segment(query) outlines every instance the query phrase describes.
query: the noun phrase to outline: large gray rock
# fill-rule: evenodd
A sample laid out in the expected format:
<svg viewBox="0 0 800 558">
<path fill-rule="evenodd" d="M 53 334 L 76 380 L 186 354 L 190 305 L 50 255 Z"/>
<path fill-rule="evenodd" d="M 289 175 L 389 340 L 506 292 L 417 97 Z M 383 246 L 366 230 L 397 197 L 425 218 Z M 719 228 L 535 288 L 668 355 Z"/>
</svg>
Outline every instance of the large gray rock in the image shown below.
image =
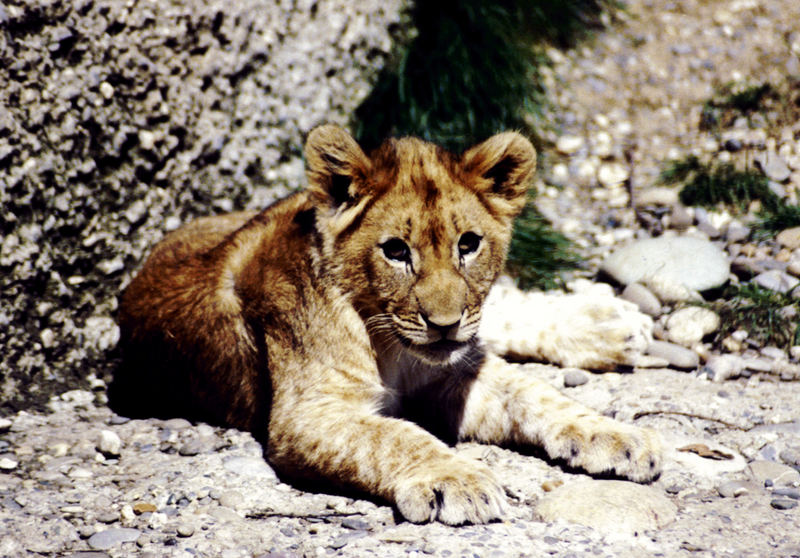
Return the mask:
<svg viewBox="0 0 800 558">
<path fill-rule="evenodd" d="M 624 481 L 585 479 L 563 485 L 542 497 L 537 506 L 536 512 L 540 519 L 548 522 L 562 520 L 591 527 L 605 533 L 630 534 L 662 528 L 672 522 L 677 514 L 677 508 L 662 492 L 654 488 Z"/>
<path fill-rule="evenodd" d="M 102 379 L 111 367 L 109 355 L 119 335 L 112 319 L 117 294 L 153 244 L 165 233 L 195 216 L 242 208 L 259 208 L 303 183 L 302 145 L 304 135 L 314 126 L 325 121 L 344 124 L 368 92 L 392 45 L 388 29 L 397 23 L 404 0 L 303 0 L 296 2 L 261 0 L 181 0 L 132 4 L 126 0 L 21 0 L 0 6 L 0 293 L 0 413 L 48 399 L 47 394 L 85 383 L 89 373 Z"/>
<path fill-rule="evenodd" d="M 602 265 L 602 270 L 624 285 L 636 282 L 662 281 L 676 284 L 695 291 L 702 291 L 720 286 L 728 280 L 730 266 L 724 252 L 712 243 L 708 241 L 691 237 L 659 237 L 640 240 L 616 250 L 606 258 Z"/>
</svg>

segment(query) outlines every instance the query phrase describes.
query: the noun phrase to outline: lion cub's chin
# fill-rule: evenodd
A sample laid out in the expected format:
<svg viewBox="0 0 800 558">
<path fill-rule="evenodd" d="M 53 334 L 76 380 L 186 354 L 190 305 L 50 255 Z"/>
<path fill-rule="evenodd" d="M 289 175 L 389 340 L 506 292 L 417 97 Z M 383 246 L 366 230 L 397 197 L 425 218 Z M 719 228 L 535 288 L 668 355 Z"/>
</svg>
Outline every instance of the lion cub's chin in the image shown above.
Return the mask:
<svg viewBox="0 0 800 558">
<path fill-rule="evenodd" d="M 467 358 L 470 353 L 475 347 L 475 338 L 465 341 L 441 340 L 426 344 L 415 344 L 402 338 L 401 339 L 406 352 L 413 358 L 429 366 L 452 366 L 457 364 Z"/>
</svg>

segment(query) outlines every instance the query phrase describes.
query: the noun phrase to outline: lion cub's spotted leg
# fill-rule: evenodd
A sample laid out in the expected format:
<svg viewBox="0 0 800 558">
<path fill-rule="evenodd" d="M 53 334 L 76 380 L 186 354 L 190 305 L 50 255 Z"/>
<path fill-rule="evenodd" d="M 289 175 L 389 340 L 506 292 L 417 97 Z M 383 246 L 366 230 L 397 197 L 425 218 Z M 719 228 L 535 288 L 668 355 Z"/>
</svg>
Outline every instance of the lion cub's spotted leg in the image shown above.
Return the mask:
<svg viewBox="0 0 800 558">
<path fill-rule="evenodd" d="M 486 360 L 467 398 L 459 433 L 460 438 L 493 443 L 513 442 L 540 446 L 553 458 L 563 459 L 571 466 L 579 467 L 590 473 L 611 472 L 638 482 L 650 481 L 660 473 L 662 459 L 660 439 L 655 432 L 618 422 L 602 415 L 566 397 L 550 385 L 523 372 L 494 355 L 489 355 Z"/>
<path fill-rule="evenodd" d="M 271 414 L 268 449 L 270 461 L 286 475 L 327 481 L 361 490 L 394 503 L 401 514 L 412 522 L 440 521 L 448 524 L 483 523 L 500 517 L 505 499 L 502 488 L 489 469 L 482 464 L 456 455 L 451 448 L 418 426 L 408 421 L 379 415 L 373 411 L 370 399 L 357 395 L 369 393 L 363 384 L 342 379 L 329 391 L 323 385 L 316 394 L 304 393 L 298 401 L 292 394 L 276 392 Z"/>
</svg>

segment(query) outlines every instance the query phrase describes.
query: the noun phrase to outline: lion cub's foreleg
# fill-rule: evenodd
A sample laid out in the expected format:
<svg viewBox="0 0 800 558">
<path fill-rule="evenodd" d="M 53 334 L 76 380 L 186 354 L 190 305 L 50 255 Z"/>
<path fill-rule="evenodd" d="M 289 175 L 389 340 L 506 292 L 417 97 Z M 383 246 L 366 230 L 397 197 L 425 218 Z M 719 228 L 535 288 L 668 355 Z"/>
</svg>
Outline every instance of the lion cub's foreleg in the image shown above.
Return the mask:
<svg viewBox="0 0 800 558">
<path fill-rule="evenodd" d="M 354 380 L 353 374 L 325 371 L 327 376 L 336 375 L 339 381 L 319 384 L 301 394 L 278 391 L 274 395 L 269 428 L 268 455 L 274 466 L 287 475 L 327 481 L 373 494 L 393 503 L 404 517 L 413 522 L 440 521 L 448 524 L 483 523 L 500 517 L 505 498 L 501 487 L 487 466 L 458 456 L 448 446 L 418 426 L 408 421 L 379 415 L 373 408 L 375 386 Z"/>
<path fill-rule="evenodd" d="M 602 415 L 566 397 L 550 385 L 519 370 L 496 356 L 490 355 L 486 360 L 467 398 L 459 433 L 460 438 L 492 443 L 508 442 L 541 446 L 551 458 L 563 459 L 571 466 L 579 467 L 590 473 L 611 472 L 638 482 L 651 480 L 659 474 L 662 460 L 660 439 L 655 432 L 618 422 Z"/>
</svg>

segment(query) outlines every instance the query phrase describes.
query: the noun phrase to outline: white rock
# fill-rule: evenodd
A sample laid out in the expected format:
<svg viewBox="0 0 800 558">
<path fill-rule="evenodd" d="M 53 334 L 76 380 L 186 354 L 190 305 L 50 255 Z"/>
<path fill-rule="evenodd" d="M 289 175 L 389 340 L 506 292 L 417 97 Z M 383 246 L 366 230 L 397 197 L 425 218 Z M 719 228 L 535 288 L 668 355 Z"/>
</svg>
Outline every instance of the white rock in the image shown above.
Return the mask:
<svg viewBox="0 0 800 558">
<path fill-rule="evenodd" d="M 605 187 L 609 188 L 620 185 L 630 177 L 629 172 L 626 167 L 619 163 L 604 163 L 600 165 L 597 174 L 598 182 Z"/>
<path fill-rule="evenodd" d="M 536 507 L 536 513 L 540 520 L 548 522 L 562 520 L 591 527 L 604 533 L 630 534 L 659 529 L 674 521 L 677 514 L 677 508 L 662 492 L 652 487 L 623 481 L 582 479 L 561 486 L 543 496 Z"/>
<path fill-rule="evenodd" d="M 653 341 L 648 347 L 646 351 L 647 355 L 665 360 L 672 366 L 676 368 L 687 369 L 695 369 L 699 364 L 699 356 L 693 351 L 675 344 L 663 341 Z"/>
<path fill-rule="evenodd" d="M 639 193 L 635 198 L 635 202 L 637 206 L 673 206 L 679 203 L 678 192 L 675 188 L 657 187 L 653 187 Z"/>
<path fill-rule="evenodd" d="M 13 470 L 18 466 L 18 462 L 12 459 L 3 456 L 0 460 L 0 470 L 7 471 Z"/>
<path fill-rule="evenodd" d="M 584 139 L 578 136 L 565 135 L 558 138 L 556 145 L 556 150 L 565 155 L 572 155 L 584 146 Z"/>
<path fill-rule="evenodd" d="M 720 382 L 732 378 L 738 377 L 745 367 L 745 361 L 737 355 L 729 354 L 713 355 L 706 363 L 705 366 L 710 373 L 712 380 L 716 382 Z"/>
<path fill-rule="evenodd" d="M 625 288 L 621 294 L 622 298 L 636 304 L 639 309 L 646 314 L 655 317 L 661 315 L 661 305 L 657 297 L 646 287 L 638 283 L 631 283 Z"/>
<path fill-rule="evenodd" d="M 108 430 L 101 430 L 98 436 L 98 440 L 96 446 L 97 450 L 105 455 L 116 456 L 120 455 L 122 447 L 122 442 L 119 436 L 115 432 Z"/>
<path fill-rule="evenodd" d="M 701 291 L 720 286 L 728 280 L 730 268 L 725 253 L 709 241 L 690 237 L 660 237 L 636 241 L 613 252 L 602 264 L 602 269 L 624 285 L 639 281 L 647 284 L 654 279 L 664 280 L 691 290 Z"/>
<path fill-rule="evenodd" d="M 678 310 L 670 315 L 666 323 L 669 340 L 686 347 L 691 347 L 702 340 L 704 336 L 716 331 L 720 325 L 720 318 L 716 313 L 709 309 L 697 306 L 690 306 Z"/>
</svg>

